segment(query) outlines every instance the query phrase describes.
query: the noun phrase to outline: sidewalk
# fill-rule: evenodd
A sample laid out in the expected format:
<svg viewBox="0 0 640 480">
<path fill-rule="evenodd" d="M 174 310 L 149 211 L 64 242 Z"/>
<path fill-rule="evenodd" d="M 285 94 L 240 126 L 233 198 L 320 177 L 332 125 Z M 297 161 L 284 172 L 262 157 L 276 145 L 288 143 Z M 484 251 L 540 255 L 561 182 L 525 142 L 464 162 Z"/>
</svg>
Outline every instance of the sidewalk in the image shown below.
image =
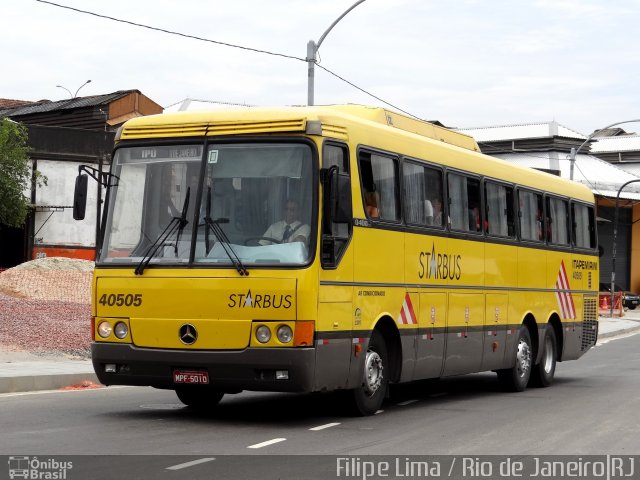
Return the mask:
<svg viewBox="0 0 640 480">
<path fill-rule="evenodd" d="M 26 352 L 0 352 L 0 393 L 36 391 L 37 390 L 53 390 L 80 384 L 89 385 L 98 383 L 91 361 L 87 360 L 71 359 L 64 356 L 44 355 L 36 355 Z"/>
<path fill-rule="evenodd" d="M 47 356 L 35 355 L 25 352 L 0 352 L 0 393 L 20 392 L 58 389 L 75 385 L 89 386 L 98 383 L 90 360 L 79 360 L 56 356 Z M 623 318 L 613 317 L 599 317 L 599 339 L 608 338 L 640 330 L 640 308 L 633 311 L 628 311 Z"/>
</svg>

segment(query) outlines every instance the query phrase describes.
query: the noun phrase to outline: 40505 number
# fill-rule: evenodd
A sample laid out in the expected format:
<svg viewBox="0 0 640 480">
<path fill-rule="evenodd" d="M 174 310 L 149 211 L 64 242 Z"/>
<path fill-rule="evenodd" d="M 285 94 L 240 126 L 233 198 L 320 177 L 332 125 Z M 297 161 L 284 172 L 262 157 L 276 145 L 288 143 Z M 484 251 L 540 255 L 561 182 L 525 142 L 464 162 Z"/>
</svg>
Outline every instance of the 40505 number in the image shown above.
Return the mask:
<svg viewBox="0 0 640 480">
<path fill-rule="evenodd" d="M 129 307 L 130 306 L 139 307 L 142 303 L 142 294 L 125 294 L 120 293 L 116 294 L 103 294 L 100 298 L 99 303 L 104 306 L 119 306 L 117 307 L 125 306 Z"/>
</svg>

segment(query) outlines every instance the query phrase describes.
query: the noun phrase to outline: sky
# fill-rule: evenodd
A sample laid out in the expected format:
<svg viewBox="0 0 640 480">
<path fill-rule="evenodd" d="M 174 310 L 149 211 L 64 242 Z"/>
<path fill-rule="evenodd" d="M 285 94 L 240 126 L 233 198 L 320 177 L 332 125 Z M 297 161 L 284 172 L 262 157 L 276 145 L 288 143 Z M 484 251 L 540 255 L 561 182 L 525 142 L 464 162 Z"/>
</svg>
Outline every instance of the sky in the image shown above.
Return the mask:
<svg viewBox="0 0 640 480">
<path fill-rule="evenodd" d="M 319 50 L 320 65 L 377 97 L 372 97 L 316 66 L 314 95 L 316 104 L 356 103 L 398 109 L 426 120 L 438 120 L 447 126 L 463 128 L 555 121 L 584 134 L 616 122 L 640 118 L 640 32 L 640 0 L 366 0 L 344 17 L 326 37 Z M 33 0 L 2 0 L 0 98 L 28 100 L 63 100 L 71 95 L 57 84 L 82 97 L 135 88 L 165 108 L 186 98 L 262 106 L 307 104 L 307 41 L 316 41 L 355 0 L 107 0 L 53 0 L 59 4 L 129 21 L 216 41 L 285 55 L 293 58 L 266 54 L 164 33 L 96 17 Z M 640 133 L 639 123 L 622 127 Z"/>
</svg>

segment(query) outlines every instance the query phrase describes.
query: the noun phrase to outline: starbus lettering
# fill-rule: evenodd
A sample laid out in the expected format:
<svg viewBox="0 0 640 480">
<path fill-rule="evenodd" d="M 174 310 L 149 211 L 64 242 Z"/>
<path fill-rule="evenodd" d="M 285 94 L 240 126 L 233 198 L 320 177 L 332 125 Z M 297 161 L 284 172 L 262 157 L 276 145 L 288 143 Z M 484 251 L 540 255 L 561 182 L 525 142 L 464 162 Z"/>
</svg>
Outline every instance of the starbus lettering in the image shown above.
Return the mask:
<svg viewBox="0 0 640 480">
<path fill-rule="evenodd" d="M 256 308 L 263 309 L 268 308 L 281 309 L 279 308 L 289 309 L 292 305 L 292 296 L 289 294 L 285 295 L 269 294 L 252 294 L 251 290 L 249 290 L 245 293 L 235 294 L 230 294 L 228 306 L 230 308 Z"/>
<path fill-rule="evenodd" d="M 432 244 L 431 252 L 425 251 L 419 253 L 419 264 L 418 275 L 420 279 L 440 279 L 459 280 L 461 277 L 461 255 L 449 253 L 442 254 L 436 251 L 435 244 Z"/>
</svg>

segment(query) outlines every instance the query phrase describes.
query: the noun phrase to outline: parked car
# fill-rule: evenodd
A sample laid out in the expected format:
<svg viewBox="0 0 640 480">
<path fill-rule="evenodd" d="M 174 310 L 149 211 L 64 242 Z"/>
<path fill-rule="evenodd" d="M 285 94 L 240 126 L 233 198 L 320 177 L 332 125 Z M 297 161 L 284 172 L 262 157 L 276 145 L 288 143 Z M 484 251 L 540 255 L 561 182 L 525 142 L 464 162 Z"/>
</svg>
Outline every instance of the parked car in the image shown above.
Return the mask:
<svg viewBox="0 0 640 480">
<path fill-rule="evenodd" d="M 628 291 L 624 291 L 619 285 L 615 284 L 615 292 L 623 291 L 623 307 L 628 309 L 633 310 L 640 304 L 640 295 Z M 611 292 L 611 283 L 600 283 L 599 290 L 601 292 Z"/>
</svg>

